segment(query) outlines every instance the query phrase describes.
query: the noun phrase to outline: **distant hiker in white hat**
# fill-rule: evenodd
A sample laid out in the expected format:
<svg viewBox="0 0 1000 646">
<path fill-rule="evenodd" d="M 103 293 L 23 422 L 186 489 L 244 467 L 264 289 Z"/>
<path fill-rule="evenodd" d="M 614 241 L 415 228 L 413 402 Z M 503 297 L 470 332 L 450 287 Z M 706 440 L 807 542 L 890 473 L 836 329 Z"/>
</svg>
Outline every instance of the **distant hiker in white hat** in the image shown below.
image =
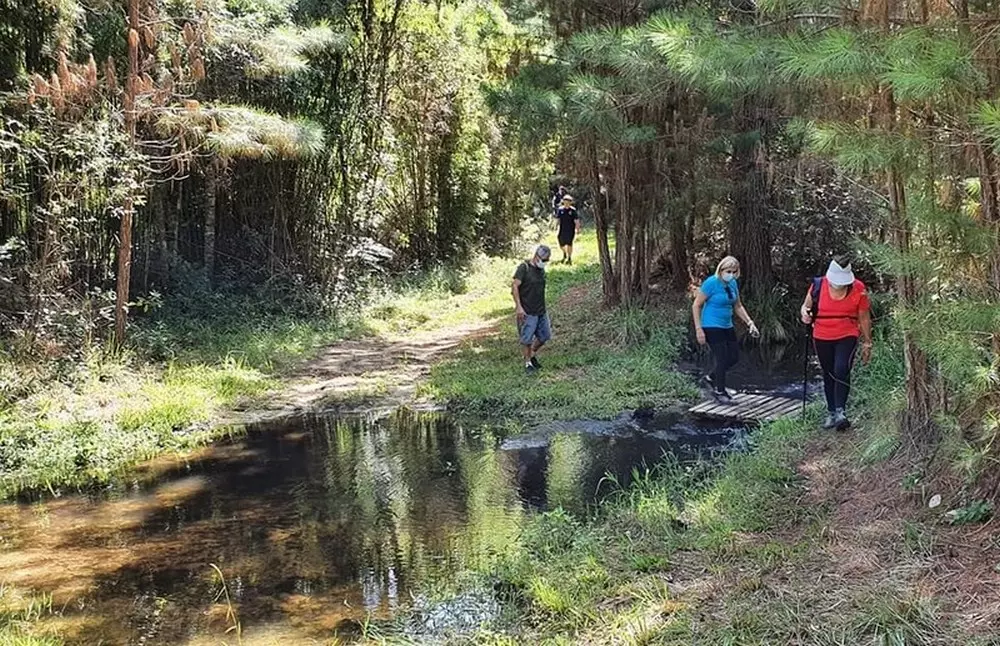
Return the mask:
<svg viewBox="0 0 1000 646">
<path fill-rule="evenodd" d="M 562 263 L 567 264 L 572 264 L 573 242 L 581 227 L 581 221 L 577 210 L 574 205 L 574 198 L 568 194 L 563 196 L 554 217 L 558 222 L 558 242 L 563 254 Z"/>
<path fill-rule="evenodd" d="M 851 425 L 845 412 L 850 388 L 851 371 L 860 339 L 862 360 L 867 363 L 870 359 L 872 347 L 872 325 L 869 300 L 864 283 L 855 278 L 849 259 L 845 256 L 837 256 L 830 263 L 825 276 L 814 278 L 800 310 L 801 320 L 808 325 L 812 325 L 812 334 L 817 355 L 823 374 L 828 413 L 823 425 L 826 429 L 846 429 Z"/>
</svg>

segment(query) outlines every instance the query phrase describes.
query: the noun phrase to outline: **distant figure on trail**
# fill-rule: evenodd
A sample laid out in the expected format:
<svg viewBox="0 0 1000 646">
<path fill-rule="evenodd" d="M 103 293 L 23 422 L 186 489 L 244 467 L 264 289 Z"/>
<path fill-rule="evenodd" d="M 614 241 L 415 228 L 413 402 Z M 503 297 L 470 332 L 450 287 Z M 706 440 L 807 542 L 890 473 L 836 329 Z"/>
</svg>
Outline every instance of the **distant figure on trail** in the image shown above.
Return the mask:
<svg viewBox="0 0 1000 646">
<path fill-rule="evenodd" d="M 545 304 L 545 268 L 552 254 L 548 246 L 539 245 L 531 259 L 523 262 L 517 267 L 513 277 L 512 290 L 519 335 L 519 341 L 522 346 L 526 374 L 532 374 L 541 368 L 536 356 L 538 351 L 551 337 L 551 327 Z"/>
<path fill-rule="evenodd" d="M 570 195 L 564 195 L 554 217 L 558 222 L 558 242 L 563 253 L 562 263 L 572 265 L 572 260 L 573 243 L 576 235 L 580 231 L 581 221 L 577 210 L 574 205 L 574 198 Z"/>
<path fill-rule="evenodd" d="M 727 256 L 720 261 L 713 276 L 706 279 L 699 288 L 692 306 L 693 318 L 698 344 L 710 346 L 714 361 L 714 368 L 706 378 L 712 388 L 715 399 L 721 404 L 732 404 L 733 400 L 726 388 L 726 372 L 739 361 L 739 347 L 733 324 L 733 313 L 737 314 L 747 325 L 752 336 L 759 336 L 759 331 L 741 301 L 737 279 L 740 274 L 740 264 L 734 256 Z"/>
<path fill-rule="evenodd" d="M 567 194 L 567 190 L 565 186 L 560 185 L 552 199 L 551 204 L 553 215 L 554 216 L 558 211 L 562 202 L 563 197 Z"/>
<path fill-rule="evenodd" d="M 859 340 L 861 336 L 862 360 L 866 363 L 870 360 L 872 345 L 872 325 L 869 300 L 864 283 L 855 278 L 849 259 L 839 255 L 831 261 L 825 276 L 814 278 L 800 310 L 801 320 L 812 327 L 812 335 L 818 360 L 822 369 L 828 413 L 822 428 L 843 430 L 851 426 L 846 414 L 846 406 L 850 389 L 851 372 Z"/>
</svg>

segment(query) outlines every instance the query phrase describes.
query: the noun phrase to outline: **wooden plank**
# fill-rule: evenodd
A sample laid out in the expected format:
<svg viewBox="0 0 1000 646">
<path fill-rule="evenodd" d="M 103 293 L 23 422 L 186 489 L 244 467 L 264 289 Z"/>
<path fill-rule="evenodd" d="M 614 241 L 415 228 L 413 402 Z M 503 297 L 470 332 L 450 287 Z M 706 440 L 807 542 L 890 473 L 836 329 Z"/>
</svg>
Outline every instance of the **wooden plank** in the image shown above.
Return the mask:
<svg viewBox="0 0 1000 646">
<path fill-rule="evenodd" d="M 751 418 L 755 416 L 755 412 L 764 404 L 768 401 L 769 397 L 761 395 L 753 395 L 745 398 L 737 403 L 733 408 L 732 414 Z"/>
<path fill-rule="evenodd" d="M 749 403 L 745 401 L 735 402 L 732 405 L 724 404 L 714 401 L 705 402 L 689 409 L 690 412 L 710 416 L 720 416 L 724 418 L 730 418 L 738 415 L 741 410 L 748 407 Z"/>
<path fill-rule="evenodd" d="M 798 413 L 801 411 L 801 402 L 793 401 L 769 413 L 768 419 L 772 420 Z"/>
<path fill-rule="evenodd" d="M 773 414 L 780 414 L 781 411 L 789 407 L 792 402 L 798 407 L 798 402 L 794 400 L 790 400 L 786 398 L 775 398 L 765 406 L 758 411 L 758 415 L 763 418 L 765 418 Z"/>
<path fill-rule="evenodd" d="M 800 400 L 775 395 L 737 393 L 733 398 L 733 403 L 729 405 L 710 400 L 699 404 L 689 409 L 689 413 L 698 415 L 726 420 L 746 422 L 761 421 L 770 421 L 797 411 L 801 405 Z"/>
</svg>

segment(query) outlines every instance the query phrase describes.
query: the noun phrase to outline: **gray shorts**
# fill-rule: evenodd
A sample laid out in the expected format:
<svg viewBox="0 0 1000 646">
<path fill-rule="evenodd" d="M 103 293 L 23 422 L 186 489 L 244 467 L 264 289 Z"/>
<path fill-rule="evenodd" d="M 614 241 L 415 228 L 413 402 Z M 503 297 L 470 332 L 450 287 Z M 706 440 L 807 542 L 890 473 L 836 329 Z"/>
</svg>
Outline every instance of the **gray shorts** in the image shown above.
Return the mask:
<svg viewBox="0 0 1000 646">
<path fill-rule="evenodd" d="M 547 314 L 541 315 L 526 315 L 524 322 L 519 325 L 519 340 L 522 345 L 529 345 L 533 342 L 533 338 L 537 338 L 540 343 L 544 343 L 550 340 L 552 335 L 551 333 L 550 320 Z"/>
</svg>

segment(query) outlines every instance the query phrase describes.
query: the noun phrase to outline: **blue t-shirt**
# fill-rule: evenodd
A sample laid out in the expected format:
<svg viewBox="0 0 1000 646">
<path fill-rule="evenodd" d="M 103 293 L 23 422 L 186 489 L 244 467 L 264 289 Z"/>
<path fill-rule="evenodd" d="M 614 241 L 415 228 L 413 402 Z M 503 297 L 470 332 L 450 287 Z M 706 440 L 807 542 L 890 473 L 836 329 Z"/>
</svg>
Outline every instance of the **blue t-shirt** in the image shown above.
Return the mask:
<svg viewBox="0 0 1000 646">
<path fill-rule="evenodd" d="M 739 298 L 739 290 L 736 279 L 727 284 L 716 276 L 712 275 L 704 281 L 700 288 L 701 292 L 706 296 L 706 302 L 703 304 L 701 322 L 703 328 L 733 328 L 733 309 Z"/>
</svg>

